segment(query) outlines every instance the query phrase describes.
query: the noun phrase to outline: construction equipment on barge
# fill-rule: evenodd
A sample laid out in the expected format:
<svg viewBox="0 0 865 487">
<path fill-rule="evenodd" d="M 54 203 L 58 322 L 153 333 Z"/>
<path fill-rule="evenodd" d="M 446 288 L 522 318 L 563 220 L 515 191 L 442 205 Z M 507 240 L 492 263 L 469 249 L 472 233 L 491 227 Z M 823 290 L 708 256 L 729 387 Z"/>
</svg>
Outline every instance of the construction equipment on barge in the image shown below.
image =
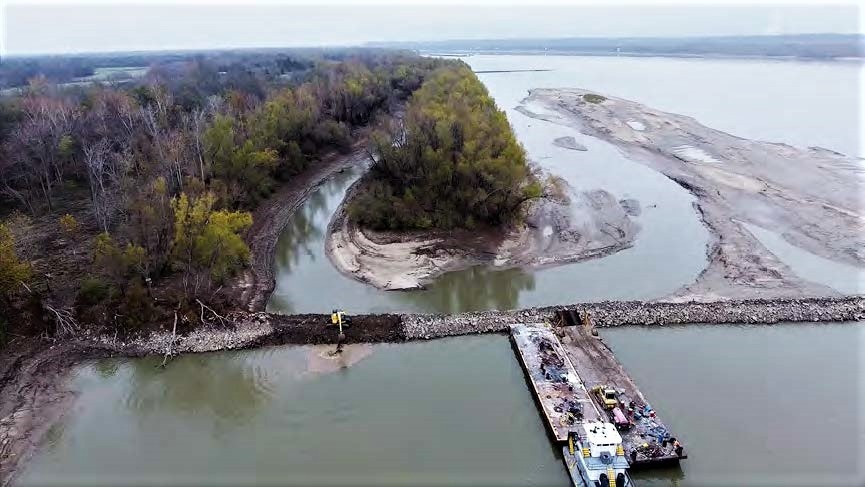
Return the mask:
<svg viewBox="0 0 865 487">
<path fill-rule="evenodd" d="M 598 392 L 590 395 L 597 405 L 606 412 L 608 420 L 619 426 L 626 457 L 632 468 L 643 468 L 677 463 L 687 457 L 684 447 L 679 440 L 662 421 L 610 350 L 598 336 L 587 314 L 579 314 L 566 310 L 560 310 L 555 330 L 562 335 L 567 356 L 586 383 L 591 384 L 590 390 Z M 617 412 L 625 418 L 616 417 Z"/>
<path fill-rule="evenodd" d="M 543 324 L 515 325 L 511 327 L 511 338 L 545 420 L 548 429 L 556 442 L 562 445 L 565 463 L 573 483 L 578 487 L 617 487 L 634 485 L 627 472 L 628 464 L 622 445 L 621 437 L 615 426 L 605 420 L 605 416 L 591 399 L 589 393 L 558 339 L 547 325 Z"/>
</svg>

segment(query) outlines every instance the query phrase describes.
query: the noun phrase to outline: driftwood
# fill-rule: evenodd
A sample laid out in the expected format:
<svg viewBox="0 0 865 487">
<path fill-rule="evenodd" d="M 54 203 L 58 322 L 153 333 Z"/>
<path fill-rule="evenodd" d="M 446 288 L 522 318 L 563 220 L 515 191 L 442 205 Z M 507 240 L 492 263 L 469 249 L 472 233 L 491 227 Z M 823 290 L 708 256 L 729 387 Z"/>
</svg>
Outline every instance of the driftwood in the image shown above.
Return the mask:
<svg viewBox="0 0 865 487">
<path fill-rule="evenodd" d="M 71 311 L 67 309 L 58 309 L 48 304 L 44 304 L 44 308 L 49 311 L 54 315 L 57 325 L 58 331 L 64 334 L 72 335 L 79 330 L 79 326 Z"/>
<path fill-rule="evenodd" d="M 174 317 L 174 321 L 171 340 L 167 349 L 163 360 L 160 367 L 164 368 L 166 365 L 169 357 L 172 353 L 176 337 L 176 329 L 178 320 L 178 316 L 175 310 Z"/>
<path fill-rule="evenodd" d="M 205 310 L 209 311 L 212 315 L 218 319 L 223 326 L 225 326 L 226 322 L 230 324 L 235 324 L 234 322 L 218 313 L 210 307 L 204 304 L 200 299 L 196 299 L 196 301 L 200 306 L 200 319 L 202 324 L 209 323 L 205 318 Z"/>
</svg>

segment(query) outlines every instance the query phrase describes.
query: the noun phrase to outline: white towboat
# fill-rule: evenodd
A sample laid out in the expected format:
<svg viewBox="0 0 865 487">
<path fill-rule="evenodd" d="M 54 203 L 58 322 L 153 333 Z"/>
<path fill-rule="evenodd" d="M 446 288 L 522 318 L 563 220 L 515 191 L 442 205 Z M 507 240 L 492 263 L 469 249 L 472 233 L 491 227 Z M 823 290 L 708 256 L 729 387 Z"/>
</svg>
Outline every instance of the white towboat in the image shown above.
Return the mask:
<svg viewBox="0 0 865 487">
<path fill-rule="evenodd" d="M 573 431 L 569 433 L 568 444 L 564 449 L 567 467 L 576 486 L 584 485 L 588 487 L 630 487 L 634 485 L 627 471 L 629 465 L 626 459 L 622 445 L 622 438 L 613 424 L 605 422 L 588 422 L 580 424 L 582 431 Z"/>
</svg>

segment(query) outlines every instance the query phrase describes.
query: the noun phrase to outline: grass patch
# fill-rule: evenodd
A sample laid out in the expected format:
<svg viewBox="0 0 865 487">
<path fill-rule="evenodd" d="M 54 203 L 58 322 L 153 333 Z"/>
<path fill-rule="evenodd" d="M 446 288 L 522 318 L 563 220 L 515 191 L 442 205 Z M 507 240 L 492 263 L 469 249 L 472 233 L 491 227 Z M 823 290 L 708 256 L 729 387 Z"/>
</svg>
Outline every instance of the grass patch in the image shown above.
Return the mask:
<svg viewBox="0 0 865 487">
<path fill-rule="evenodd" d="M 595 104 L 601 103 L 607 100 L 607 98 L 601 95 L 593 94 L 584 94 L 583 97 L 584 100 L 590 103 L 597 103 Z"/>
</svg>

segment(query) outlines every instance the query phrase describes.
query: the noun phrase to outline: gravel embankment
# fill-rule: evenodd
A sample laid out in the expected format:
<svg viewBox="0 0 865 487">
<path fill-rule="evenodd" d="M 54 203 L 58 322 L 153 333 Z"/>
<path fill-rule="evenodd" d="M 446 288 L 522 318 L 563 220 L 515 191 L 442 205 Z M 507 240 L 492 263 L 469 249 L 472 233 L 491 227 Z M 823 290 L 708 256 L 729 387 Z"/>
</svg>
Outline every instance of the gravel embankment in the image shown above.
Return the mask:
<svg viewBox="0 0 865 487">
<path fill-rule="evenodd" d="M 697 323 L 716 324 L 756 324 L 786 322 L 811 322 L 860 321 L 865 320 L 865 296 L 826 298 L 731 300 L 710 302 L 667 302 L 611 301 L 529 309 L 505 312 L 492 311 L 451 315 L 431 315 L 407 314 L 402 316 L 405 339 L 426 339 L 457 335 L 506 331 L 511 324 L 525 322 L 538 322 L 552 318 L 557 310 L 565 309 L 580 313 L 589 313 L 594 324 L 600 327 L 631 325 L 667 325 Z"/>
<path fill-rule="evenodd" d="M 353 315 L 354 325 L 346 330 L 346 343 L 395 342 L 470 334 L 506 332 L 511 324 L 539 322 L 552 319 L 558 310 L 564 309 L 589 314 L 597 327 L 632 325 L 660 326 L 698 323 L 713 324 L 757 324 L 787 322 L 812 322 L 865 321 L 865 296 L 835 298 L 767 299 L 715 301 L 711 302 L 668 302 L 608 301 L 505 311 L 488 311 L 454 314 L 391 314 Z M 252 348 L 265 345 L 336 343 L 335 327 L 326 326 L 330 315 L 318 314 L 284 315 L 261 312 L 236 312 L 228 315 L 229 325 L 215 324 L 172 337 L 171 331 L 153 333 L 146 337 L 122 340 L 109 336 L 80 336 L 77 343 L 123 356 L 137 356 L 166 353 L 169 349 L 174 354 Z"/>
</svg>

